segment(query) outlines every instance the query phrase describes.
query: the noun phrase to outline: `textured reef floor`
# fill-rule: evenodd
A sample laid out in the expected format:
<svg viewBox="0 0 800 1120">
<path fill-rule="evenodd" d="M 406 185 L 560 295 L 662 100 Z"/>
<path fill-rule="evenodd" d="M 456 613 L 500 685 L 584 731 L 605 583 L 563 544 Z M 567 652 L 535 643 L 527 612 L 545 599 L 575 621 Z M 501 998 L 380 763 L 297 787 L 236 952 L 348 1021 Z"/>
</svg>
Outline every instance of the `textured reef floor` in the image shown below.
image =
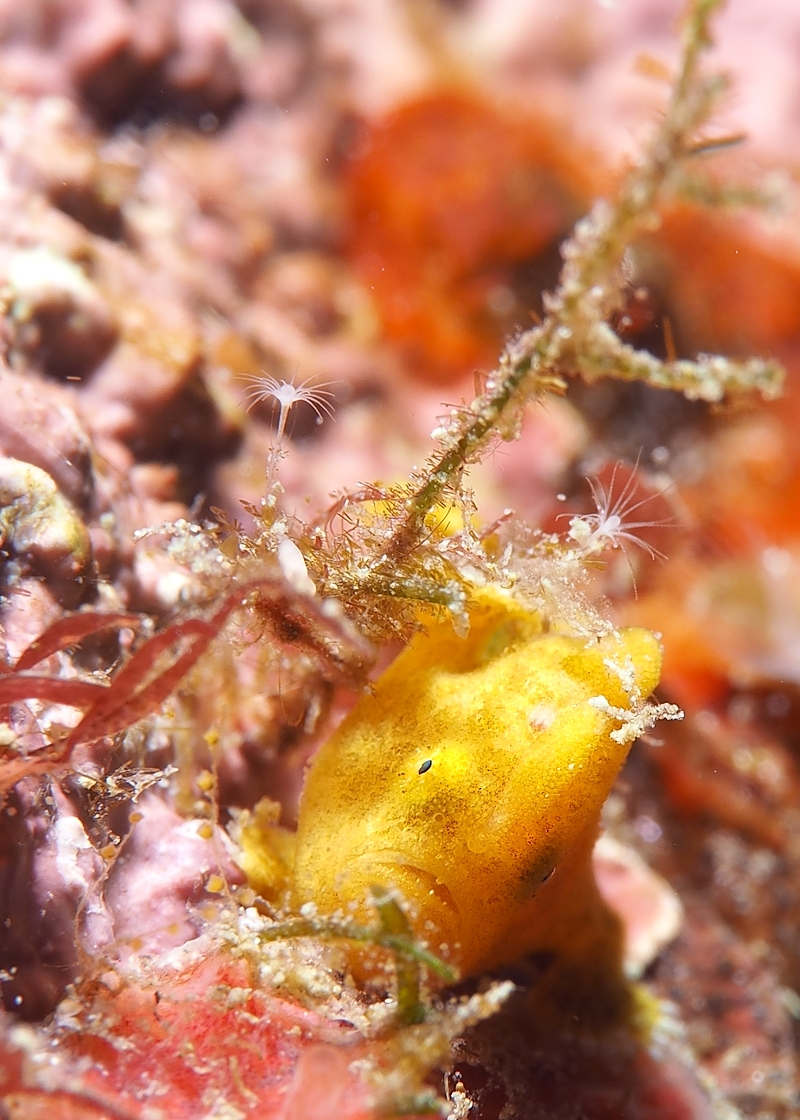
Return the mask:
<svg viewBox="0 0 800 1120">
<path fill-rule="evenodd" d="M 358 1120 L 435 1114 L 455 1120 L 788 1120 L 800 1110 L 800 597 L 800 229 L 795 201 L 800 83 L 788 46 L 800 32 L 795 6 L 775 0 L 756 19 L 746 0 L 733 0 L 696 42 L 703 70 L 678 64 L 683 5 L 669 0 L 616 4 L 527 0 L 203 0 L 0 2 L 0 990 L 0 1117 L 12 1120 L 241 1120 Z M 690 8 L 702 29 L 714 3 L 698 0 Z"/>
</svg>

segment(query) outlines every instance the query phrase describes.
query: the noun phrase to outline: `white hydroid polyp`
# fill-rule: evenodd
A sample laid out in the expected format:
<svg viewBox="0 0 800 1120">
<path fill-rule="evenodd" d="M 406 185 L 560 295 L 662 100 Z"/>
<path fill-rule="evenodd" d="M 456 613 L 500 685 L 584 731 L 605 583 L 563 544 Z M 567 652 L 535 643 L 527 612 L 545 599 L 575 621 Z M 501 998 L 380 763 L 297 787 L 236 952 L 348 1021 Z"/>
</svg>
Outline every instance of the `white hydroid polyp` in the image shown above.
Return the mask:
<svg viewBox="0 0 800 1120">
<path fill-rule="evenodd" d="M 596 507 L 596 512 L 571 518 L 567 535 L 586 555 L 598 554 L 608 548 L 618 548 L 625 552 L 625 543 L 633 545 L 643 550 L 653 559 L 657 558 L 664 559 L 663 553 L 641 537 L 635 530 L 668 526 L 673 523 L 671 519 L 634 520 L 632 516 L 650 502 L 664 494 L 666 489 L 637 499 L 638 482 L 636 470 L 639 459 L 621 490 L 615 495 L 615 487 L 619 463 L 615 464 L 607 487 L 596 477 L 588 479 Z"/>
<path fill-rule="evenodd" d="M 279 408 L 277 425 L 269 456 L 267 470 L 267 495 L 264 502 L 274 508 L 280 488 L 277 478 L 277 465 L 283 454 L 283 442 L 287 420 L 291 410 L 297 403 L 306 403 L 315 411 L 319 422 L 325 416 L 332 416 L 334 411 L 334 395 L 327 387 L 334 382 L 296 381 L 294 376 L 288 381 L 278 379 L 270 375 L 264 373 L 257 375 L 249 375 L 244 379 L 249 383 L 245 393 L 249 399 L 248 410 L 258 403 L 273 400 Z"/>
<path fill-rule="evenodd" d="M 333 405 L 334 395 L 328 388 L 334 382 L 325 382 L 295 381 L 294 377 L 289 381 L 279 380 L 270 375 L 262 374 L 247 377 L 249 383 L 246 393 L 249 400 L 248 410 L 261 401 L 275 400 L 279 408 L 277 431 L 277 442 L 281 442 L 289 413 L 296 404 L 302 402 L 311 406 L 320 420 L 325 416 L 332 416 L 334 409 Z"/>
</svg>

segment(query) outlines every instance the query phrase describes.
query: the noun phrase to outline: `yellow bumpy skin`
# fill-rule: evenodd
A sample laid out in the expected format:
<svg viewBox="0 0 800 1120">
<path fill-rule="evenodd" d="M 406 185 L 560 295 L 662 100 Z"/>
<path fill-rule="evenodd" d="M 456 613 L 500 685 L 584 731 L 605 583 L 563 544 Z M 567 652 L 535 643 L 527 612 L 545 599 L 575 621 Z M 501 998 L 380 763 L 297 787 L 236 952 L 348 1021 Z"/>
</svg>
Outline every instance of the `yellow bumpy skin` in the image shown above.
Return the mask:
<svg viewBox="0 0 800 1120">
<path fill-rule="evenodd" d="M 322 915 L 350 913 L 365 922 L 375 921 L 369 900 L 370 886 L 396 887 L 407 901 L 415 934 L 467 976 L 537 951 L 542 959 L 569 965 L 546 970 L 554 1000 L 564 986 L 597 989 L 598 975 L 619 976 L 619 926 L 603 905 L 594 882 L 590 860 L 601 808 L 627 753 L 630 736 L 617 734 L 627 712 L 635 711 L 658 683 L 662 653 L 652 633 L 632 628 L 594 643 L 542 630 L 541 617 L 508 593 L 490 588 L 475 591 L 468 637 L 459 637 L 445 620 L 415 638 L 314 757 L 301 799 L 292 898 L 294 907 L 313 901 Z"/>
</svg>

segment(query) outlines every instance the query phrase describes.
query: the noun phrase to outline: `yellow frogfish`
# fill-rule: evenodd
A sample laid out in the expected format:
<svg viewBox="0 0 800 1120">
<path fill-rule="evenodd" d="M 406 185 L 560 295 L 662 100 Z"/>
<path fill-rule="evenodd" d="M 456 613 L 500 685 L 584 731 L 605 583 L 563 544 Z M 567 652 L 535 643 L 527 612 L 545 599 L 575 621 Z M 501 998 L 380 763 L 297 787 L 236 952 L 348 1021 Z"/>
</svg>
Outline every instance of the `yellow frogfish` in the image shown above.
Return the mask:
<svg viewBox="0 0 800 1120">
<path fill-rule="evenodd" d="M 396 889 L 405 901 L 414 935 L 467 977 L 533 954 L 548 963 L 538 989 L 546 1003 L 585 1007 L 625 1001 L 619 923 L 602 901 L 594 880 L 591 857 L 603 804 L 635 736 L 626 729 L 658 682 L 662 651 L 650 631 L 630 628 L 592 641 L 547 630 L 540 615 L 511 592 L 489 587 L 473 591 L 468 636 L 459 636 L 444 618 L 415 636 L 314 757 L 306 776 L 292 853 L 285 834 L 250 826 L 243 833 L 243 866 L 253 886 L 276 895 L 276 869 L 280 863 L 287 883 L 285 898 L 294 911 L 311 901 L 321 916 L 346 915 L 365 923 L 375 920 L 369 893 L 374 885 Z"/>
</svg>

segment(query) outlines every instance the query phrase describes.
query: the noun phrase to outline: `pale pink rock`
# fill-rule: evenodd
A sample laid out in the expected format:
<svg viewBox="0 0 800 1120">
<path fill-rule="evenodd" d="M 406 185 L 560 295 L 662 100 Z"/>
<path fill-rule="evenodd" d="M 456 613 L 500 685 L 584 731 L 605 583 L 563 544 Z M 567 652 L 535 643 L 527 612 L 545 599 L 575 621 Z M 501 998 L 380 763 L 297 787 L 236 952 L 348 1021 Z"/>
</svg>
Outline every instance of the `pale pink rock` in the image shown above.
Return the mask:
<svg viewBox="0 0 800 1120">
<path fill-rule="evenodd" d="M 217 876 L 230 885 L 242 883 L 243 876 L 230 859 L 223 834 L 210 822 L 183 819 L 156 794 L 146 794 L 136 806 L 138 819 L 110 874 L 105 894 L 108 907 L 114 916 L 116 937 L 124 950 L 148 954 L 157 953 L 182 944 L 197 936 L 203 920 L 191 913 L 191 907 L 211 898 L 206 889 L 210 878 Z M 208 827 L 209 839 L 202 835 Z"/>
<path fill-rule="evenodd" d="M 593 865 L 598 886 L 607 905 L 616 912 L 623 924 L 625 943 L 625 971 L 630 978 L 638 978 L 665 947 L 677 936 L 683 922 L 683 908 L 678 895 L 664 879 L 653 871 L 633 849 L 603 834 L 596 842 L 593 854 Z"/>
<path fill-rule="evenodd" d="M 0 393 L 3 403 L 0 413 L 0 450 L 4 455 L 30 463 L 46 471 L 54 480 L 63 494 L 79 508 L 86 509 L 93 499 L 94 489 L 90 436 L 77 411 L 75 397 L 69 390 L 30 373 L 24 374 L 0 368 Z"/>
<path fill-rule="evenodd" d="M 0 965 L 16 970 L 2 987 L 5 1004 L 30 1019 L 37 1019 L 48 1012 L 80 967 L 80 950 L 92 953 L 107 951 L 114 937 L 113 922 L 103 899 L 101 887 L 104 865 L 68 798 L 55 781 L 42 786 L 38 779 L 26 779 L 17 785 L 12 805 L 16 815 L 4 827 L 13 834 L 16 848 L 15 858 L 0 861 Z"/>
</svg>

